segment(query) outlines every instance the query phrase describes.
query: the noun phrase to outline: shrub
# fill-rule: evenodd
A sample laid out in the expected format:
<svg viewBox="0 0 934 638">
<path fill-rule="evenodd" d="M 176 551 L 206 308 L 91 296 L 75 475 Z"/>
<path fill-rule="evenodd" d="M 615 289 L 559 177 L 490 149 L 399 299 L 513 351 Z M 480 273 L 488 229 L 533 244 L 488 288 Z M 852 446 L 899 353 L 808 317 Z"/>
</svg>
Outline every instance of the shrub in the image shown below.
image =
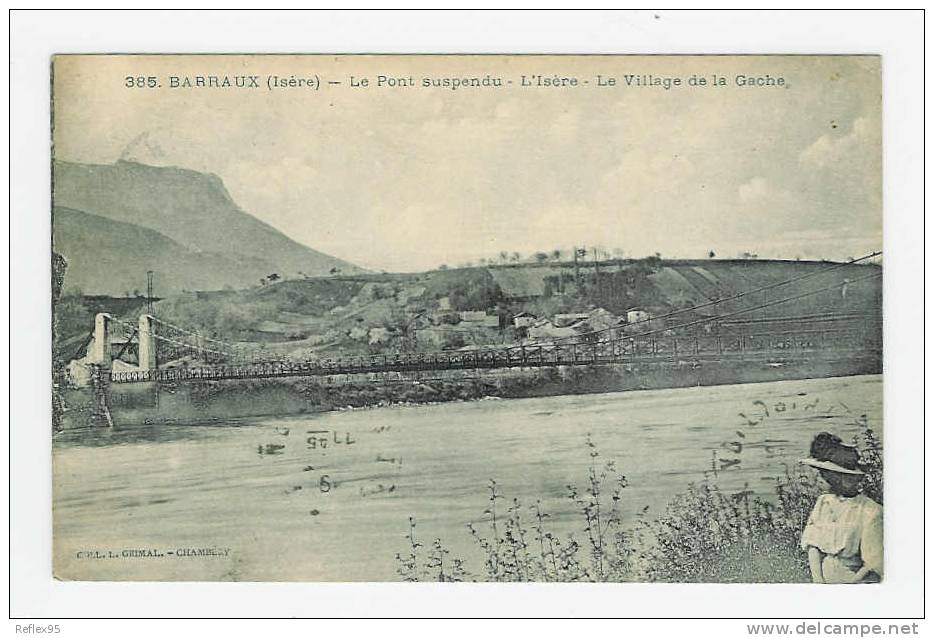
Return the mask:
<svg viewBox="0 0 934 638">
<path fill-rule="evenodd" d="M 799 500 L 790 498 L 775 505 L 753 495 L 747 490 L 725 495 L 717 486 L 705 482 L 690 486 L 686 492 L 675 497 L 664 514 L 652 523 L 644 523 L 650 532 L 648 546 L 640 555 L 641 580 L 679 582 L 800 582 L 809 580 L 806 559 L 797 549 L 797 541 L 816 493 L 803 510 L 797 507 Z M 798 520 L 802 510 L 804 519 Z M 791 485 L 799 486 L 794 480 Z"/>
<path fill-rule="evenodd" d="M 868 418 L 865 414 L 857 419 L 862 428 L 855 438 L 855 443 L 860 450 L 861 462 L 866 474 L 862 487 L 863 492 L 878 503 L 883 505 L 883 460 L 882 445 L 868 423 Z"/>
<path fill-rule="evenodd" d="M 815 473 L 787 466 L 775 485 L 774 500 L 767 500 L 746 489 L 727 494 L 708 478 L 674 497 L 660 518 L 647 522 L 640 514 L 633 530 L 625 527 L 619 511 L 622 493 L 629 483 L 612 462 L 601 462 L 596 447 L 588 434 L 587 445 L 591 461 L 584 489 L 567 485 L 567 496 L 575 505 L 583 524 L 583 542 L 578 542 L 572 534 L 562 538 L 550 531 L 540 502 L 526 509 L 516 497 L 504 510 L 495 480 L 489 481 L 485 525 L 482 530 L 469 523 L 468 530 L 486 557 L 480 573 L 471 577 L 461 559 L 451 558 L 439 538 L 435 540 L 430 549 L 421 556 L 422 545 L 415 540 L 415 520 L 410 518 L 408 554 L 396 554 L 399 574 L 406 580 L 458 580 L 568 582 L 578 581 L 601 582 L 649 581 L 686 582 L 810 582 L 806 557 L 797 544 L 814 502 L 823 490 Z M 859 422 L 862 428 L 856 439 L 867 473 L 862 491 L 881 504 L 882 500 L 882 447 L 864 415 Z"/>
<path fill-rule="evenodd" d="M 405 556 L 397 552 L 396 559 L 399 564 L 397 570 L 404 581 L 415 582 L 422 580 L 435 580 L 439 582 L 459 582 L 465 580 L 468 576 L 463 567 L 463 560 L 456 558 L 448 558 L 449 552 L 443 545 L 440 539 L 435 539 L 426 553 L 425 561 L 420 565 L 420 549 L 424 546 L 416 540 L 416 523 L 413 517 L 409 517 L 409 531 L 406 536 L 408 543 L 408 552 Z"/>
<path fill-rule="evenodd" d="M 416 522 L 411 517 L 407 540 L 409 548 L 407 554 L 397 553 L 398 573 L 407 581 L 427 580 L 448 581 L 465 579 L 501 582 L 564 582 L 583 581 L 598 582 L 630 580 L 632 551 L 630 535 L 623 529 L 619 508 L 623 490 L 627 485 L 626 478 L 617 471 L 613 462 L 600 462 L 598 451 L 588 435 L 587 444 L 591 461 L 586 485 L 582 490 L 567 484 L 567 495 L 582 517 L 585 540 L 581 544 L 571 534 L 563 538 L 549 530 L 547 523 L 549 515 L 542 510 L 540 501 L 527 508 L 515 497 L 505 509 L 498 503 L 503 499 L 494 480 L 488 482 L 488 508 L 483 512 L 486 524 L 483 530 L 468 523 L 469 532 L 485 556 L 482 572 L 477 576 L 468 575 L 462 559 L 450 558 L 440 539 L 436 539 L 426 557 L 420 557 L 421 544 L 415 540 Z"/>
<path fill-rule="evenodd" d="M 823 490 L 816 473 L 800 469 L 792 470 L 786 466 L 784 474 L 776 483 L 774 503 L 755 495 L 746 489 L 734 494 L 725 494 L 709 480 L 689 487 L 688 491 L 674 498 L 663 515 L 651 523 L 642 523 L 648 540 L 640 555 L 640 579 L 682 582 L 811 582 L 805 553 L 799 550 L 800 537 L 814 503 Z M 867 472 L 862 491 L 882 504 L 882 446 L 863 415 L 858 423 L 863 427 L 853 441 L 859 448 Z"/>
</svg>

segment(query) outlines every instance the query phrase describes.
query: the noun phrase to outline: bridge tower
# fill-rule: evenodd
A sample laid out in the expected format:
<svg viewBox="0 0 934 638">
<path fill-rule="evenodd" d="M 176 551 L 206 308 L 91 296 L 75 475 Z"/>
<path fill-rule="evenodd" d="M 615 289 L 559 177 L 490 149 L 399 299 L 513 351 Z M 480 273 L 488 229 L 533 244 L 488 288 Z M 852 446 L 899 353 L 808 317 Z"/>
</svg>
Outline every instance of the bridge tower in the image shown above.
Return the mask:
<svg viewBox="0 0 934 638">
<path fill-rule="evenodd" d="M 109 313 L 98 313 L 95 318 L 93 346 L 89 353 L 89 363 L 95 364 L 107 369 L 111 369 L 111 348 L 110 325 L 112 317 Z"/>
<path fill-rule="evenodd" d="M 144 314 L 139 316 L 138 327 L 138 365 L 141 370 L 149 370 L 154 369 L 158 366 L 157 357 L 156 341 L 154 332 L 155 328 L 152 315 Z"/>
</svg>

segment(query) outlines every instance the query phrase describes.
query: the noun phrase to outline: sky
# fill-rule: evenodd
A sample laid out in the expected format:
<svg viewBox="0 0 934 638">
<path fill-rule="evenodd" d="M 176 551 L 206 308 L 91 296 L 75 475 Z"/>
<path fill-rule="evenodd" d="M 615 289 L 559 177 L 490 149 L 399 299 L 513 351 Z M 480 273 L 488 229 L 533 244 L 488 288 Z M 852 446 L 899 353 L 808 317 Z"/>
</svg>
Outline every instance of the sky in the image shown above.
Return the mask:
<svg viewBox="0 0 934 638">
<path fill-rule="evenodd" d="M 105 164 L 124 159 L 216 173 L 241 208 L 307 246 L 374 270 L 413 271 L 471 262 L 506 251 L 524 254 L 581 246 L 621 250 L 626 256 L 731 257 L 747 252 L 770 258 L 843 259 L 882 249 L 881 83 L 879 58 L 870 56 L 694 56 L 65 56 L 56 59 L 54 75 L 54 153 L 58 160 Z M 170 88 L 171 78 L 206 76 L 258 75 L 260 89 Z M 422 78 L 486 77 L 503 78 L 502 88 L 422 88 Z M 318 78 L 319 88 L 266 88 L 268 76 Z M 577 87 L 521 86 L 521 76 L 577 77 Z M 626 85 L 625 75 L 680 78 L 683 85 L 669 88 Z M 784 86 L 737 86 L 739 76 L 783 78 Z M 414 79 L 416 87 L 376 87 L 378 76 Z M 126 77 L 155 77 L 159 88 L 127 88 Z M 616 79 L 616 86 L 598 86 L 597 75 Z M 689 86 L 691 76 L 707 79 L 707 86 Z M 370 86 L 350 86 L 350 77 L 369 80 Z M 712 85 L 714 75 L 724 78 L 726 86 Z"/>
</svg>

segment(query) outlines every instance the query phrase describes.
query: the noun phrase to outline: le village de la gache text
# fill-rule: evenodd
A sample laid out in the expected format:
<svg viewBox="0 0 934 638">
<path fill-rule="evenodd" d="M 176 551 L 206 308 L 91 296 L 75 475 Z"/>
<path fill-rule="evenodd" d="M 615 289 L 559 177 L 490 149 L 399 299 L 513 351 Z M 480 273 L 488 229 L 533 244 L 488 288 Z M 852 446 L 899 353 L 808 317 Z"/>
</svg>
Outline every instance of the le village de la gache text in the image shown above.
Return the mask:
<svg viewBox="0 0 934 638">
<path fill-rule="evenodd" d="M 123 85 L 127 88 L 149 89 L 164 88 L 179 90 L 270 90 L 293 89 L 320 90 L 324 88 L 375 89 L 442 89 L 449 90 L 515 87 L 520 88 L 564 89 L 584 87 L 670 90 L 684 88 L 721 87 L 788 88 L 786 77 L 767 74 L 752 75 L 742 74 L 721 75 L 717 73 L 681 75 L 635 74 L 576 76 L 537 74 L 523 74 L 512 77 L 491 75 L 439 76 L 391 75 L 386 74 L 356 75 L 328 78 L 317 74 L 303 75 L 153 75 L 125 76 Z"/>
</svg>

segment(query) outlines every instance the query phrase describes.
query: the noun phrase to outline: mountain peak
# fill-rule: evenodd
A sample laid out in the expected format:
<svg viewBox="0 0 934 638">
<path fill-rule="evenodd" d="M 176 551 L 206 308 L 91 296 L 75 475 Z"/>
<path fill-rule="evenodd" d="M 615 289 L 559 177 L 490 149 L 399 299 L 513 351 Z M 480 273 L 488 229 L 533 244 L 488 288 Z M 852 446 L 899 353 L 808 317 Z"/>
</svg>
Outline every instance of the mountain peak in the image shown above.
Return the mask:
<svg viewBox="0 0 934 638">
<path fill-rule="evenodd" d="M 233 200 L 219 176 L 172 166 L 155 166 L 141 162 L 138 155 L 124 153 L 120 160 L 110 165 L 80 164 L 64 161 L 53 162 L 54 188 L 53 199 L 55 206 L 74 209 L 115 221 L 134 225 L 157 232 L 191 251 L 223 255 L 233 260 L 240 259 L 274 264 L 280 275 L 296 274 L 323 275 L 336 267 L 345 272 L 361 272 L 356 266 L 314 250 L 291 239 L 279 231 L 243 211 Z M 231 271 L 229 285 L 243 285 L 244 277 Z"/>
<path fill-rule="evenodd" d="M 139 135 L 128 143 L 121 153 L 119 160 L 149 165 L 163 165 L 167 159 L 167 155 L 162 146 L 149 131 L 145 131 Z"/>
</svg>

